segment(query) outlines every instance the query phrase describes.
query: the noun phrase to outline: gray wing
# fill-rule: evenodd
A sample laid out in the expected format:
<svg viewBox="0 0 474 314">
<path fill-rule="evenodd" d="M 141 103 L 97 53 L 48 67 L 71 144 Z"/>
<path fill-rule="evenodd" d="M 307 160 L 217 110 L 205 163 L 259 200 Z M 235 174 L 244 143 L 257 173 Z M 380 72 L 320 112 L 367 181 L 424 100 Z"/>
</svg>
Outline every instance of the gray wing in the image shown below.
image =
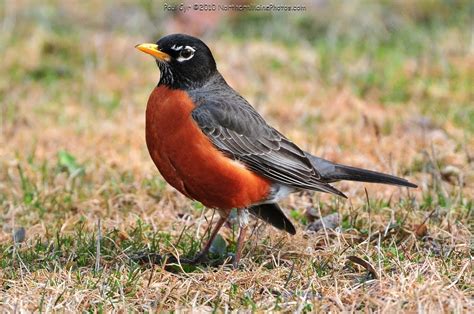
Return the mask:
<svg viewBox="0 0 474 314">
<path fill-rule="evenodd" d="M 234 94 L 227 97 L 209 97 L 212 99 L 199 99 L 197 108 L 193 109 L 192 116 L 203 132 L 219 150 L 223 152 L 231 158 L 241 161 L 250 169 L 273 181 L 298 189 L 315 190 L 334 194 L 345 197 L 343 193 L 326 183 L 322 181 L 321 174 L 316 170 L 306 154 L 297 146 L 276 130 L 268 125 L 260 115 L 240 96 Z"/>
</svg>

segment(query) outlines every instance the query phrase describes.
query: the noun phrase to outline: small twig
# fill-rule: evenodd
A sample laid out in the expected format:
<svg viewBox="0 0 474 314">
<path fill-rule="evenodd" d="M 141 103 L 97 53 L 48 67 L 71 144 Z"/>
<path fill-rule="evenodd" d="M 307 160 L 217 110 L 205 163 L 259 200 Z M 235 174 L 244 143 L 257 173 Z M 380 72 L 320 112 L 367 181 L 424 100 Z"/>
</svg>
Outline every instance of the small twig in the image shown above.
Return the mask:
<svg viewBox="0 0 474 314">
<path fill-rule="evenodd" d="M 64 295 L 67 290 L 67 286 L 59 295 L 56 299 L 54 303 L 54 306 L 58 306 L 57 305 L 61 299 L 63 295 Z"/>
<path fill-rule="evenodd" d="M 43 310 L 44 302 L 46 291 L 46 289 L 48 282 L 46 282 L 43 287 L 42 290 L 41 296 L 40 303 L 38 307 L 38 311 L 39 313 L 43 313 L 44 312 Z"/>
<path fill-rule="evenodd" d="M 323 269 L 327 267 L 330 261 L 334 259 L 333 258 L 331 255 L 330 257 L 326 258 L 324 262 L 324 264 L 322 264 L 321 268 Z M 349 243 L 342 251 L 338 253 L 338 256 L 342 256 L 350 247 L 351 249 L 351 245 Z"/>
<path fill-rule="evenodd" d="M 443 197 L 447 200 L 449 200 L 449 195 L 444 187 L 441 173 L 441 169 L 440 169 L 437 161 L 435 149 L 433 143 L 431 143 L 431 156 L 429 153 L 427 154 L 430 161 L 432 165 L 433 170 L 432 174 L 435 180 L 435 182 L 440 191 L 443 195 Z"/>
<path fill-rule="evenodd" d="M 206 237 L 209 238 L 211 234 L 211 232 L 213 221 L 216 211 L 214 208 L 212 214 L 210 221 L 210 222 L 208 221 L 206 216 L 204 214 L 204 218 L 208 224 L 202 237 L 200 237 L 200 240 L 199 247 L 202 247 L 204 240 Z M 199 229 L 199 227 L 197 231 L 198 233 Z M 197 233 L 196 236 L 199 236 Z"/>
<path fill-rule="evenodd" d="M 449 289 L 453 287 L 461 278 L 464 272 L 469 264 L 472 263 L 472 260 L 468 260 L 463 267 L 460 272 L 457 276 L 455 280 L 449 285 L 444 289 Z"/>
<path fill-rule="evenodd" d="M 150 285 L 154 274 L 155 269 L 155 265 L 157 264 L 153 263 L 152 266 L 150 273 L 150 275 L 148 279 L 147 287 L 148 289 Z"/>
<path fill-rule="evenodd" d="M 393 230 L 399 230 L 399 227 L 396 225 L 390 225 L 390 223 L 386 226 L 389 228 L 385 229 L 385 230 L 381 240 L 383 240 L 382 241 L 386 239 L 391 235 Z M 370 242 L 372 242 L 378 239 L 381 234 L 382 236 L 382 232 L 381 231 L 377 231 L 373 233 L 368 240 Z"/>
<path fill-rule="evenodd" d="M 305 294 L 302 301 L 300 303 L 297 310 L 296 309 L 295 313 L 302 313 L 303 310 L 305 305 L 306 305 L 306 301 L 308 297 L 309 291 L 310 288 L 313 282 L 313 281 L 312 277 L 310 281 L 307 286 Z"/>
<path fill-rule="evenodd" d="M 216 211 L 214 208 L 213 210 L 210 222 L 209 223 L 205 233 L 203 234 L 207 234 L 208 239 L 209 238 L 211 234 L 212 225 L 213 221 Z"/>
<path fill-rule="evenodd" d="M 381 254 L 382 256 L 381 247 L 381 242 L 382 240 L 381 235 L 379 232 L 378 240 L 378 244 L 376 248 L 377 250 L 378 268 L 379 272 L 378 273 L 380 279 L 382 275 L 382 259 Z M 380 280 L 381 284 L 383 281 L 384 280 Z"/>
<path fill-rule="evenodd" d="M 207 223 L 207 218 L 205 214 L 207 210 L 207 208 L 205 208 L 201 213 L 199 220 L 198 218 L 198 223 L 196 229 L 195 238 L 200 240 L 199 245 L 201 248 L 204 238 L 205 234 L 207 233 L 207 228 L 205 231 L 203 236 L 201 238 L 200 235 L 200 231 L 202 224 L 203 218 Z M 209 225 L 206 227 L 209 228 Z"/>
<path fill-rule="evenodd" d="M 159 313 L 161 313 L 166 302 L 165 302 L 171 294 L 172 291 L 176 289 L 177 285 L 177 284 L 174 285 L 169 287 L 162 299 L 163 300 L 160 304 L 156 312 Z"/>
<path fill-rule="evenodd" d="M 349 200 L 349 204 L 350 218 L 351 222 L 350 223 L 351 227 L 355 226 L 357 219 L 358 215 L 358 211 L 354 210 L 354 208 L 352 203 L 350 199 Z M 354 212 L 354 216 L 353 214 Z"/>
<path fill-rule="evenodd" d="M 367 203 L 368 219 L 368 238 L 367 236 L 368 241 L 367 242 L 367 246 L 366 250 L 368 251 L 370 243 L 371 235 L 371 210 L 370 201 L 367 189 L 364 187 L 366 198 Z"/>
<path fill-rule="evenodd" d="M 326 246 L 329 246 L 329 238 L 328 234 L 324 221 L 321 211 L 320 203 L 318 202 L 317 206 L 318 210 L 318 213 L 321 218 L 321 220 L 323 228 L 325 234 Z"/>
<path fill-rule="evenodd" d="M 295 263 L 295 262 L 293 259 L 291 269 L 286 281 L 283 287 L 285 288 L 283 289 L 286 289 L 292 277 L 294 269 Z"/>
<path fill-rule="evenodd" d="M 258 221 L 253 225 L 253 227 L 249 236 L 248 239 L 254 239 L 254 234 L 256 234 L 256 232 L 260 225 Z M 254 249 L 252 249 L 248 252 L 254 252 L 259 239 L 258 234 L 257 235 L 254 243 L 249 243 L 249 245 L 253 246 Z M 248 241 L 251 242 L 251 240 Z"/>
<path fill-rule="evenodd" d="M 390 218 L 385 228 L 383 236 L 386 237 L 389 231 L 391 226 L 392 226 L 392 220 L 394 215 L 393 213 L 393 209 L 392 209 Z M 380 230 L 379 233 L 380 235 Z"/>
<path fill-rule="evenodd" d="M 95 268 L 95 272 L 98 272 L 100 269 L 100 261 L 101 239 L 101 221 L 99 217 L 98 219 L 97 228 L 98 232 L 97 230 L 96 250 L 96 255 Z"/>
<path fill-rule="evenodd" d="M 417 228 L 414 232 L 416 234 L 419 230 L 419 229 L 423 227 L 429 219 L 433 215 L 436 210 L 436 208 L 434 208 L 425 218 L 423 221 Z M 399 240 L 396 242 L 397 246 L 403 244 L 404 242 L 412 233 L 408 233 Z"/>
<path fill-rule="evenodd" d="M 423 221 L 417 228 L 415 231 L 416 235 L 419 231 L 426 223 L 431 217 L 434 213 L 436 210 L 436 208 L 434 208 Z"/>
<path fill-rule="evenodd" d="M 182 230 L 174 246 L 176 246 L 177 247 L 181 241 L 182 237 L 184 233 L 188 227 L 188 226 L 185 225 Z"/>
<path fill-rule="evenodd" d="M 472 163 L 470 162 L 474 161 L 474 157 L 472 157 L 468 149 L 467 140 L 467 132 L 465 132 L 464 135 L 464 140 L 462 145 L 465 152 L 466 158 L 468 163 Z"/>
<path fill-rule="evenodd" d="M 250 234 L 248 237 L 251 247 L 249 251 L 249 253 L 252 252 L 256 252 L 257 247 L 259 242 L 261 233 L 259 230 L 260 229 L 265 227 L 266 223 L 262 222 L 259 220 L 257 220 L 254 225 L 254 229 L 253 227 Z M 254 236 L 255 234 L 255 238 Z"/>
</svg>

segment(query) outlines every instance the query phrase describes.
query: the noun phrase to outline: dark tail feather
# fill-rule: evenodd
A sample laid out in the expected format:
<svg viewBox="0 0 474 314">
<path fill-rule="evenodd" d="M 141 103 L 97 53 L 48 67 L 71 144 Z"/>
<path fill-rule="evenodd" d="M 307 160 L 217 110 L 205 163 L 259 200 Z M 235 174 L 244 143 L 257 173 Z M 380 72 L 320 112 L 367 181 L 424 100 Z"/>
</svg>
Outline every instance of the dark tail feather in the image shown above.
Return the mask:
<svg viewBox="0 0 474 314">
<path fill-rule="evenodd" d="M 402 178 L 378 172 L 348 166 L 340 165 L 335 165 L 335 172 L 329 177 L 339 180 L 346 180 L 366 182 L 379 183 L 395 185 L 410 187 L 415 188 L 418 186 Z"/>
<path fill-rule="evenodd" d="M 307 154 L 309 157 L 313 165 L 320 173 L 325 181 L 329 182 L 333 182 L 341 180 L 359 181 L 362 182 L 378 183 L 394 185 L 416 188 L 418 186 L 402 178 L 391 175 L 369 170 L 348 166 L 333 163 L 324 159 Z"/>
<path fill-rule="evenodd" d="M 274 203 L 267 204 L 263 204 L 255 206 L 248 208 L 249 212 L 258 218 L 270 224 L 278 229 L 286 231 L 292 235 L 296 234 L 296 230 L 294 226 L 290 220 L 286 216 L 281 209 L 278 204 Z"/>
</svg>

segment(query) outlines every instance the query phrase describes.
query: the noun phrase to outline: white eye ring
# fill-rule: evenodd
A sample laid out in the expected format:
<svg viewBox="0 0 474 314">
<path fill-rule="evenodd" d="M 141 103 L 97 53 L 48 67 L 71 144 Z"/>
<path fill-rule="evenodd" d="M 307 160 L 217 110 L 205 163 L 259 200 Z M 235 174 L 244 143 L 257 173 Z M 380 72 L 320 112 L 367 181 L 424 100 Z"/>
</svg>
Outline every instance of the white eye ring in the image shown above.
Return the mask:
<svg viewBox="0 0 474 314">
<path fill-rule="evenodd" d="M 191 59 L 194 55 L 195 50 L 194 48 L 189 46 L 185 46 L 184 48 L 180 49 L 181 50 L 179 55 L 177 59 L 175 59 L 179 62 L 187 61 L 187 60 Z"/>
</svg>

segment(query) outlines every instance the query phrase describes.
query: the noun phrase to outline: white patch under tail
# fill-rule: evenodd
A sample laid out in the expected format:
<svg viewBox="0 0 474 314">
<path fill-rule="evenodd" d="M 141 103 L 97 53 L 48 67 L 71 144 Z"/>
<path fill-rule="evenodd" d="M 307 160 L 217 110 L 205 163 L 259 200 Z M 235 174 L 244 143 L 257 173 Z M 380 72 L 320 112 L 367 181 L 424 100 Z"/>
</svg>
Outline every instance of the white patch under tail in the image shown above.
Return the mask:
<svg viewBox="0 0 474 314">
<path fill-rule="evenodd" d="M 285 198 L 290 194 L 296 192 L 297 190 L 289 186 L 277 183 L 273 183 L 271 191 L 269 197 L 265 202 L 266 203 L 274 203 L 279 201 Z"/>
</svg>

